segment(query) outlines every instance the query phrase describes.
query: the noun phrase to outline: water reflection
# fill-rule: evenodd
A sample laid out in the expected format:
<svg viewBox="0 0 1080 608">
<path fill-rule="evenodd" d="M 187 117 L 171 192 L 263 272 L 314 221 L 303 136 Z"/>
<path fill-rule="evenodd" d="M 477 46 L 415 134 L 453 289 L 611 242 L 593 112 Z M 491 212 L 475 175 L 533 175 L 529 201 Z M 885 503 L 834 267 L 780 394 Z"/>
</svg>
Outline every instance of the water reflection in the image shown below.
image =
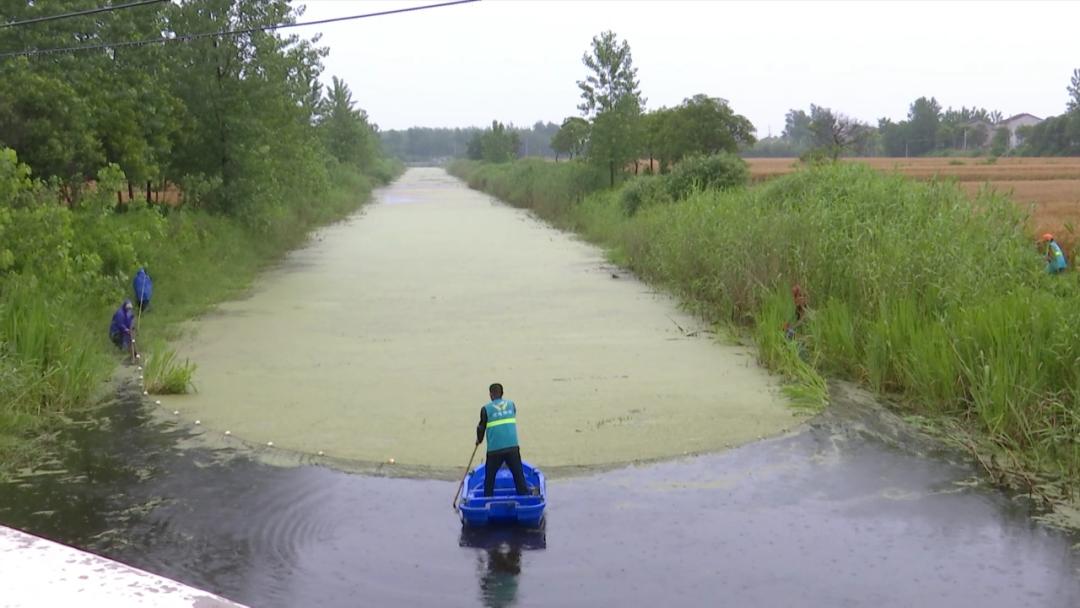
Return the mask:
<svg viewBox="0 0 1080 608">
<path fill-rule="evenodd" d="M 477 555 L 477 570 L 481 601 L 487 608 L 503 608 L 515 605 L 518 599 L 518 578 L 521 573 L 522 550 L 541 550 L 546 548 L 546 532 L 544 528 L 537 530 L 526 530 L 515 528 L 494 528 L 482 529 L 462 528 L 459 546 L 481 549 Z"/>
</svg>

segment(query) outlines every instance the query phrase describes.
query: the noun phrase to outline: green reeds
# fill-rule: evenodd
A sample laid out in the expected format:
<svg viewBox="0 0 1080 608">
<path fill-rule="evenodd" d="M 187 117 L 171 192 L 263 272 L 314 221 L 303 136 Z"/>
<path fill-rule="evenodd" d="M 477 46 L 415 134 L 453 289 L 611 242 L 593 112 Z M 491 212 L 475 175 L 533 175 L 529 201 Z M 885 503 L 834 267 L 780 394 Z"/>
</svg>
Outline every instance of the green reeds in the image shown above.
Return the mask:
<svg viewBox="0 0 1080 608">
<path fill-rule="evenodd" d="M 192 379 L 197 366 L 186 359 L 181 362 L 174 351 L 166 346 L 164 342 L 158 340 L 148 349 L 143 351 L 144 361 L 144 380 L 145 390 L 153 394 L 183 394 L 194 388 Z"/>
</svg>

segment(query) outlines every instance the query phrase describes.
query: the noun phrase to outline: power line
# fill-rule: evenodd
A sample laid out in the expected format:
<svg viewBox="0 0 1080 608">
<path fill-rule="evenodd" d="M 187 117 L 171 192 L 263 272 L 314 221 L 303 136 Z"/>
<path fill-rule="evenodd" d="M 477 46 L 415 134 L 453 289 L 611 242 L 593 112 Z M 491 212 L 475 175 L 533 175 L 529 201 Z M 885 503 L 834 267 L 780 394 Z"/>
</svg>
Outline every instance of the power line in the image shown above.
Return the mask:
<svg viewBox="0 0 1080 608">
<path fill-rule="evenodd" d="M 4 23 L 0 24 L 0 29 L 11 27 L 20 26 L 44 22 L 113 11 L 152 4 L 166 2 L 169 0 L 142 0 L 121 5 L 114 5 L 85 10 L 41 17 L 20 21 Z"/>
<path fill-rule="evenodd" d="M 207 38 L 242 35 L 262 31 L 283 29 L 323 24 L 404 13 L 477 2 L 481 0 L 455 0 L 447 2 L 339 17 L 304 22 L 284 23 L 242 29 L 179 35 L 168 38 L 88 45 L 28 50 L 0 53 L 0 59 L 12 57 L 46 55 L 59 53 L 136 47 L 175 42 L 187 42 Z"/>
</svg>

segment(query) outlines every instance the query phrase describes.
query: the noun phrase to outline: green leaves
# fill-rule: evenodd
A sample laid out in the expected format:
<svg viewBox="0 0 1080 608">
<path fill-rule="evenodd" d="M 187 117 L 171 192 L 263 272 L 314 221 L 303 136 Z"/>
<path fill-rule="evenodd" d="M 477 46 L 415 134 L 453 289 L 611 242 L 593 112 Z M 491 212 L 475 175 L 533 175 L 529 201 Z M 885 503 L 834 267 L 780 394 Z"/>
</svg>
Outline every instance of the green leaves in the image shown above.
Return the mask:
<svg viewBox="0 0 1080 608">
<path fill-rule="evenodd" d="M 592 39 L 591 53 L 584 53 L 582 60 L 589 71 L 585 79 L 577 83 L 581 92 L 582 102 L 578 107 L 586 116 L 595 115 L 612 110 L 626 97 L 632 98 L 640 108 L 646 103 L 640 92 L 636 69 L 633 65 L 631 52 L 627 40 L 619 41 L 615 33 L 607 30 Z"/>
</svg>

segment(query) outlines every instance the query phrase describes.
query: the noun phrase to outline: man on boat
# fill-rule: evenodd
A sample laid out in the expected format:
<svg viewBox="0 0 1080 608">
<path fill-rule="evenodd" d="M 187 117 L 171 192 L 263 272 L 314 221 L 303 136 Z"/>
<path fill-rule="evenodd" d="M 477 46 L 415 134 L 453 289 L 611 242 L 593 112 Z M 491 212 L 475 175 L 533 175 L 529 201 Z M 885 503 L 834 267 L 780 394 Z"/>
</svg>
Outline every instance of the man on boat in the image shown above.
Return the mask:
<svg viewBox="0 0 1080 608">
<path fill-rule="evenodd" d="M 505 463 L 512 473 L 518 496 L 529 494 L 523 470 L 516 428 L 516 407 L 513 401 L 503 398 L 503 388 L 501 384 L 495 383 L 489 386 L 490 402 L 483 406 L 480 413 L 480 420 L 476 430 L 476 445 L 480 444 L 487 435 L 487 450 L 484 487 L 484 496 L 489 497 L 493 495 L 496 475 L 501 466 Z"/>
<path fill-rule="evenodd" d="M 1041 241 L 1045 243 L 1047 247 L 1046 253 L 1047 267 L 1047 272 L 1051 274 L 1056 274 L 1064 271 L 1066 267 L 1066 260 L 1063 252 L 1061 248 L 1056 242 L 1052 234 L 1048 233 L 1042 235 Z"/>
</svg>

